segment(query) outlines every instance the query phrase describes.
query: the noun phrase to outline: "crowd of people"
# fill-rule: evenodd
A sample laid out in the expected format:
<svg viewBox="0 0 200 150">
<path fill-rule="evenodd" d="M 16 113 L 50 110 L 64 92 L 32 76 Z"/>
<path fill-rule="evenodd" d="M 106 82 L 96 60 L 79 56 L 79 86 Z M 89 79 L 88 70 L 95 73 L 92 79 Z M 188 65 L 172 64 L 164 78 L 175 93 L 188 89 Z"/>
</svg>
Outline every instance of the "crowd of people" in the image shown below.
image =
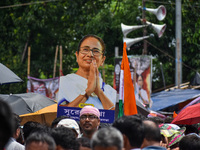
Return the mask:
<svg viewBox="0 0 200 150">
<path fill-rule="evenodd" d="M 125 116 L 118 118 L 111 124 L 102 126 L 100 119 L 100 113 L 98 109 L 92 106 L 86 106 L 81 109 L 80 114 L 80 122 L 66 116 L 62 116 L 55 119 L 50 126 L 44 125 L 37 122 L 29 121 L 24 124 L 22 129 L 19 116 L 12 112 L 8 104 L 2 100 L 0 100 L 0 118 L 2 121 L 0 125 L 0 150 L 200 150 L 200 140 L 199 131 L 197 127 L 193 125 L 181 126 L 164 122 L 161 118 L 153 117 L 149 118 L 139 115 Z"/>
<path fill-rule="evenodd" d="M 105 58 L 105 45 L 102 39 L 94 35 L 86 35 L 80 42 L 76 54 L 77 62 L 79 66 L 78 71 L 74 74 L 63 76 L 60 80 L 59 94 L 58 97 L 60 102 L 69 107 L 80 107 L 80 103 L 89 104 L 80 109 L 79 122 L 67 116 L 60 116 L 53 121 L 50 126 L 45 125 L 38 122 L 29 121 L 22 125 L 21 127 L 19 115 L 13 113 L 9 105 L 4 101 L 0 99 L 0 150 L 200 150 L 200 139 L 198 127 L 193 126 L 179 126 L 163 120 L 157 117 L 146 118 L 145 116 L 138 115 L 127 116 L 123 116 L 119 118 L 115 118 L 114 123 L 105 125 L 101 123 L 101 117 L 99 109 L 115 110 L 116 92 L 112 87 L 104 83 L 99 73 L 98 68 L 103 65 Z M 145 92 L 142 88 L 142 79 L 139 78 L 139 96 L 142 102 L 148 105 L 147 96 L 142 96 Z"/>
</svg>

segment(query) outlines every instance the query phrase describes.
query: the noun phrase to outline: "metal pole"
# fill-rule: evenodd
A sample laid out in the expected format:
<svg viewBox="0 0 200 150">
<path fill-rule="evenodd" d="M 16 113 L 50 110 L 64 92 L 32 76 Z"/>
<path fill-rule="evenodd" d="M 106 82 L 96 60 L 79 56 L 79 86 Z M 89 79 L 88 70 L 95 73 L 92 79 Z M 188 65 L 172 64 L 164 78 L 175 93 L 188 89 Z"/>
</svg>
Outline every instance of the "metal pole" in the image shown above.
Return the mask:
<svg viewBox="0 0 200 150">
<path fill-rule="evenodd" d="M 165 79 L 163 69 L 162 63 L 160 63 L 161 70 L 163 82 L 164 89 L 166 89 Z"/>
<path fill-rule="evenodd" d="M 144 11 L 145 5 L 145 0 L 142 1 L 143 4 L 143 8 L 142 11 L 143 9 L 142 13 L 143 25 L 144 25 L 146 21 L 145 17 L 146 17 L 145 9 Z M 144 40 L 143 45 L 143 50 L 142 55 L 146 55 L 147 53 L 147 42 L 148 41 Z M 147 32 L 146 27 L 144 27 L 143 32 L 143 37 L 145 37 Z"/>
<path fill-rule="evenodd" d="M 119 55 L 119 47 L 115 47 L 115 57 L 118 57 Z"/>
<path fill-rule="evenodd" d="M 181 4 L 181 0 L 176 0 L 176 61 L 175 59 L 176 67 L 176 74 L 175 72 L 176 78 L 176 87 L 177 85 L 179 89 L 180 87 L 181 82 L 182 84 L 182 34 L 181 36 L 182 28 L 182 21 Z"/>
</svg>

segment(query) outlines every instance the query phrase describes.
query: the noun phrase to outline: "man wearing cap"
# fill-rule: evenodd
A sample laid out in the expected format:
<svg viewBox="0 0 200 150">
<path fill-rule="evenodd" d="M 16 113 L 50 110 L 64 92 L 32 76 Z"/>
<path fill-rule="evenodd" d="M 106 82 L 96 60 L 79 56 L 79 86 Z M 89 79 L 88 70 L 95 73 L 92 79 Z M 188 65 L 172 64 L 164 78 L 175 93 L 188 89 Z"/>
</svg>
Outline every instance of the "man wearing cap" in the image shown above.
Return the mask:
<svg viewBox="0 0 200 150">
<path fill-rule="evenodd" d="M 86 106 L 82 108 L 80 112 L 80 126 L 82 130 L 83 134 L 82 136 L 91 139 L 93 134 L 98 130 L 100 123 L 100 113 L 98 109 L 92 106 Z"/>
<path fill-rule="evenodd" d="M 73 119 L 67 118 L 65 119 L 63 119 L 60 121 L 59 122 L 57 125 L 57 127 L 63 126 L 64 127 L 71 129 L 75 134 L 77 138 L 80 136 L 80 131 L 78 123 Z"/>
</svg>

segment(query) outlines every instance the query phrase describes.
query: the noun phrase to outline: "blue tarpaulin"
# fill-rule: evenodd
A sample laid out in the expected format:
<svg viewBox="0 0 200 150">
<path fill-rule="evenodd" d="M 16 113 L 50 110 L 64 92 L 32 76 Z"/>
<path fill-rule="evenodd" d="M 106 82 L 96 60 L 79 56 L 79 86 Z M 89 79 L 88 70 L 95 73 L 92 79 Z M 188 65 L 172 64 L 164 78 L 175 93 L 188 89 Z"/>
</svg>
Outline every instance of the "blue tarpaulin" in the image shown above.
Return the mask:
<svg viewBox="0 0 200 150">
<path fill-rule="evenodd" d="M 162 111 L 166 108 L 174 106 L 178 104 L 186 101 L 189 100 L 196 98 L 196 97 L 200 96 L 200 90 L 188 89 L 176 89 L 168 91 L 163 91 L 156 93 L 151 94 L 151 99 L 153 100 L 153 104 L 151 108 L 151 110 L 158 111 Z"/>
</svg>

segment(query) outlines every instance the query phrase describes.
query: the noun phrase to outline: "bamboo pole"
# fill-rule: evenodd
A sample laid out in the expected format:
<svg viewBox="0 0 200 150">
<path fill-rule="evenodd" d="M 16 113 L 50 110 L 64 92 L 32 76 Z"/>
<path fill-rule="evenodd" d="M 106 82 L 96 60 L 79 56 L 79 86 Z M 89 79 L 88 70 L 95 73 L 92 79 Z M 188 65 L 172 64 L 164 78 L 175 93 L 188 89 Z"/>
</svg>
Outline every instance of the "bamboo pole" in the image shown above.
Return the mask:
<svg viewBox="0 0 200 150">
<path fill-rule="evenodd" d="M 31 47 L 29 45 L 28 50 L 28 59 L 27 72 L 27 76 L 30 76 L 30 61 L 31 51 Z"/>
<path fill-rule="evenodd" d="M 60 69 L 59 73 L 61 73 L 58 75 L 62 76 L 63 75 L 62 70 L 62 54 L 63 56 L 62 50 L 62 46 L 60 46 Z"/>
<path fill-rule="evenodd" d="M 53 76 L 53 78 L 55 78 L 56 72 L 56 65 L 57 61 L 58 49 L 58 44 L 56 47 L 55 57 L 54 62 Z"/>
</svg>

